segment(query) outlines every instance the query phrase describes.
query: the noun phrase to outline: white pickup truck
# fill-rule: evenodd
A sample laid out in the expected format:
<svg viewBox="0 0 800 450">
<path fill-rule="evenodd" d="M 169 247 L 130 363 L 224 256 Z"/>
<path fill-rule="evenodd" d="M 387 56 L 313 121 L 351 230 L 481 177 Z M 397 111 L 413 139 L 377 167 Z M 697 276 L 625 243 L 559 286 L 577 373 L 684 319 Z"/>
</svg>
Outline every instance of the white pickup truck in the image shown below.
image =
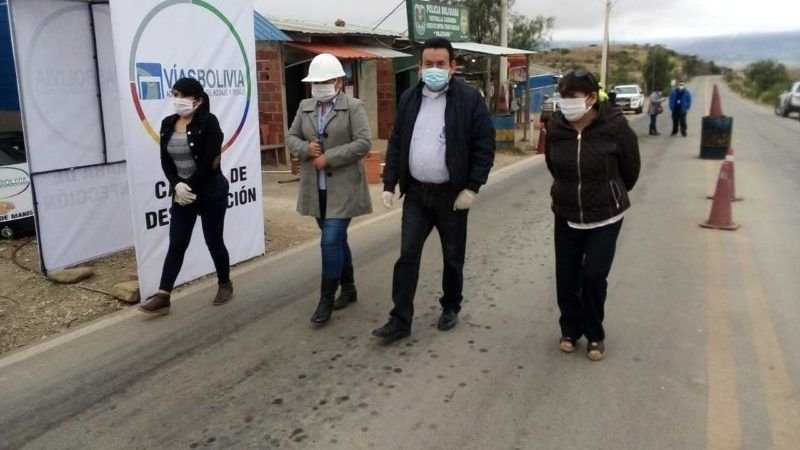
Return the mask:
<svg viewBox="0 0 800 450">
<path fill-rule="evenodd" d="M 613 88 L 616 95 L 615 102 L 618 107 L 624 111 L 626 110 L 635 111 L 636 114 L 640 114 L 643 112 L 644 102 L 644 95 L 641 89 L 638 85 L 620 85 Z"/>
</svg>

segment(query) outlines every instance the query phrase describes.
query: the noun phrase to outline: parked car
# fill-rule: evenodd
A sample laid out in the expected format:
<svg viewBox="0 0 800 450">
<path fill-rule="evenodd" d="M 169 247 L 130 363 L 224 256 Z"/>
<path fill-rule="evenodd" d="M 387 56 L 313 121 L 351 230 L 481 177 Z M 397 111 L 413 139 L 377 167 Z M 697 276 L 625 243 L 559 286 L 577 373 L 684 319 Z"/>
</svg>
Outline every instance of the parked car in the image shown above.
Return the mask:
<svg viewBox="0 0 800 450">
<path fill-rule="evenodd" d="M 621 85 L 614 88 L 615 98 L 615 104 L 624 111 L 626 110 L 633 111 L 637 114 L 641 114 L 643 111 L 645 95 L 638 85 Z"/>
<path fill-rule="evenodd" d="M 541 115 L 540 120 L 545 122 L 551 118 L 554 113 L 560 109 L 559 103 L 560 99 L 560 94 L 556 92 L 548 96 L 546 95 L 542 104 L 541 111 Z"/>
<path fill-rule="evenodd" d="M 792 112 L 800 112 L 800 81 L 794 82 L 790 89 L 780 94 L 776 103 L 775 110 L 775 114 L 786 117 Z"/>
<path fill-rule="evenodd" d="M 25 149 L 23 136 L 22 132 L 0 132 L 0 238 L 10 238 L 33 234 L 35 229 L 33 213 L 33 203 L 30 185 L 30 178 L 26 161 Z"/>
</svg>

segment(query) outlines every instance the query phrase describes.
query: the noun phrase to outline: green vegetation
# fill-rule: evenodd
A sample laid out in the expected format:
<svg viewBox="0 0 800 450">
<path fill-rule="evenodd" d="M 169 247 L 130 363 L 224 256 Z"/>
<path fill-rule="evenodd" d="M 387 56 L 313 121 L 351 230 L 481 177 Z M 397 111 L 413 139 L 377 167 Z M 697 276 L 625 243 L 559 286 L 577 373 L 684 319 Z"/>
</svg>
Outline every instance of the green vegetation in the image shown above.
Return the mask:
<svg viewBox="0 0 800 450">
<path fill-rule="evenodd" d="M 696 76 L 723 73 L 727 70 L 716 65 L 713 61 L 709 62 L 692 55 L 683 55 L 659 45 L 621 45 L 610 47 L 607 85 L 638 84 L 649 94 L 655 88 L 668 92 L 672 80 L 687 79 Z M 599 46 L 592 45 L 587 47 L 569 49 L 556 49 L 536 55 L 533 60 L 539 64 L 561 71 L 582 68 L 596 73 L 600 72 L 601 50 Z"/>
<path fill-rule="evenodd" d="M 767 104 L 775 104 L 779 95 L 785 90 L 790 83 L 791 79 L 784 65 L 774 60 L 769 59 L 767 60 L 760 60 L 750 64 L 743 72 L 730 72 L 726 74 L 726 81 L 733 90 L 746 97 L 754 99 Z"/>
<path fill-rule="evenodd" d="M 508 37 L 509 47 L 530 50 L 538 50 L 550 41 L 550 38 L 555 21 L 555 17 L 538 16 L 532 19 L 521 14 L 510 11 L 510 19 Z M 472 40 L 479 43 L 500 45 L 500 3 L 495 0 L 466 0 L 466 5 L 469 10 L 469 27 Z M 509 11 L 513 8 L 516 0 L 508 0 Z"/>
<path fill-rule="evenodd" d="M 675 78 L 675 71 L 674 53 L 661 46 L 654 46 L 649 49 L 642 71 L 645 79 L 645 89 L 648 93 L 658 89 L 664 92 L 669 92 L 671 80 Z"/>
</svg>

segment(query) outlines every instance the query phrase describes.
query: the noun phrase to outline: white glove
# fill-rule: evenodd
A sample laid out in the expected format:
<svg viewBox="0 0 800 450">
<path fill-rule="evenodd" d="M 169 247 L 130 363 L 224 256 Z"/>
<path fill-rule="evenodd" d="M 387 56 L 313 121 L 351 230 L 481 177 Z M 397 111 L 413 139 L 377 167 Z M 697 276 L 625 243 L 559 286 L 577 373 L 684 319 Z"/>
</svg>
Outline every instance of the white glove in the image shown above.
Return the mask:
<svg viewBox="0 0 800 450">
<path fill-rule="evenodd" d="M 179 205 L 184 206 L 188 205 L 192 203 L 196 200 L 196 194 L 193 194 L 190 187 L 184 182 L 179 182 L 175 187 L 175 200 Z"/>
<path fill-rule="evenodd" d="M 385 208 L 389 209 L 393 206 L 394 198 L 395 193 L 388 191 L 384 191 L 381 196 L 381 199 Z"/>
<path fill-rule="evenodd" d="M 477 193 L 467 189 L 463 189 L 459 194 L 454 203 L 453 210 L 468 210 L 471 206 L 474 199 Z"/>
</svg>

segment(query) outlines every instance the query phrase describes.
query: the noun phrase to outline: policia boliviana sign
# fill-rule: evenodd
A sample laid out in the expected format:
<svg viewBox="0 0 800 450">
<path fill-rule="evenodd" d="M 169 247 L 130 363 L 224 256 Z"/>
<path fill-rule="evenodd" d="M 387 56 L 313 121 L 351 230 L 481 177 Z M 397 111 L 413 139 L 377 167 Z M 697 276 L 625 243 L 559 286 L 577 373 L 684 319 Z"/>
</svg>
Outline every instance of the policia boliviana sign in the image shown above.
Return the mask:
<svg viewBox="0 0 800 450">
<path fill-rule="evenodd" d="M 406 0 L 407 7 L 409 38 L 413 40 L 424 40 L 435 36 L 444 37 L 455 42 L 469 40 L 469 16 L 468 9 L 464 6 L 452 6 L 441 0 Z"/>
</svg>

